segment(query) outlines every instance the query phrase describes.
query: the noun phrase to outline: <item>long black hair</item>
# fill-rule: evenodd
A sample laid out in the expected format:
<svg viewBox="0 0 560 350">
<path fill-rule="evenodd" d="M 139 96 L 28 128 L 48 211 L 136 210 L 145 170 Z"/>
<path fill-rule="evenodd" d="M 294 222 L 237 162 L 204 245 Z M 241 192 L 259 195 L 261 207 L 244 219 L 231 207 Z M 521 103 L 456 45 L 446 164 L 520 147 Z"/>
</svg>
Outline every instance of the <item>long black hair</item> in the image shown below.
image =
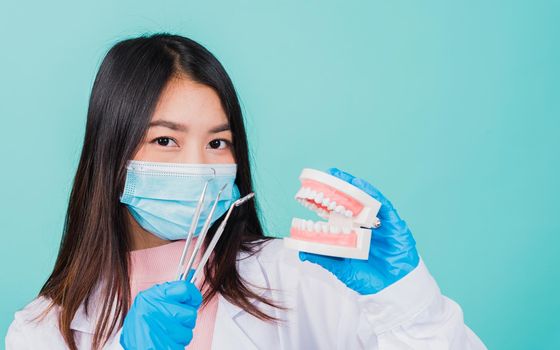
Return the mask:
<svg viewBox="0 0 560 350">
<path fill-rule="evenodd" d="M 134 156 L 146 132 L 157 102 L 164 87 L 174 76 L 183 76 L 212 88 L 219 96 L 233 135 L 232 145 L 237 168 L 236 183 L 242 196 L 253 191 L 246 134 L 241 110 L 234 86 L 224 68 L 212 53 L 198 43 L 186 37 L 163 32 L 124 40 L 117 43 L 107 53 L 96 76 L 90 97 L 83 148 L 71 191 L 59 253 L 52 273 L 38 294 L 52 299 L 51 306 L 60 305 L 59 327 L 66 342 L 71 349 L 77 348 L 69 325 L 80 305 L 85 302 L 86 307 L 97 284 L 103 280 L 101 321 L 97 324 L 92 346 L 97 348 L 102 346 L 122 323 L 131 303 L 128 253 L 131 247 L 131 233 L 126 220 L 126 207 L 119 201 L 126 175 L 126 162 Z M 266 239 L 258 217 L 256 202 L 252 200 L 234 211 L 225 232 L 215 248 L 215 254 L 205 268 L 205 283 L 209 287 L 203 297 L 207 302 L 217 293 L 262 320 L 275 320 L 250 303 L 250 299 L 256 299 L 272 306 L 276 305 L 252 291 L 237 270 L 236 258 L 240 251 L 255 253 Z M 217 220 L 211 227 L 205 243 L 209 242 L 221 220 Z M 116 317 L 110 317 L 114 306 L 116 311 Z"/>
</svg>

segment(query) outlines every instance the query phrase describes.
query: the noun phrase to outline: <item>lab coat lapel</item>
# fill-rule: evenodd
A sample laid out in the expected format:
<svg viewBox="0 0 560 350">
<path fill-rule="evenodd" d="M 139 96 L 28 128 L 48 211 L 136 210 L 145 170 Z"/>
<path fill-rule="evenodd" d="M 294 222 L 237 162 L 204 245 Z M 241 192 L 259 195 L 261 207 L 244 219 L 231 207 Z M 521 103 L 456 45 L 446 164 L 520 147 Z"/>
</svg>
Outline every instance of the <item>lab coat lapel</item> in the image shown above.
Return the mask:
<svg viewBox="0 0 560 350">
<path fill-rule="evenodd" d="M 70 327 L 72 330 L 76 330 L 81 332 L 93 334 L 94 332 L 95 321 L 92 321 L 93 316 L 90 312 L 87 316 L 82 302 L 72 321 L 71 322 Z"/>
<path fill-rule="evenodd" d="M 85 312 L 85 301 L 80 305 L 70 325 L 71 329 L 90 334 L 94 334 L 96 326 L 100 317 L 102 306 L 101 292 L 103 282 L 98 282 L 94 290 L 90 297 L 90 302 L 88 308 L 88 313 Z M 111 317 L 116 314 L 116 306 L 113 302 L 111 313 Z"/>
<path fill-rule="evenodd" d="M 276 326 L 272 323 L 260 320 L 243 309 L 231 303 L 220 295 L 218 297 L 218 308 L 213 336 L 212 350 L 253 349 L 274 349 L 281 344 Z M 259 296 L 270 297 L 269 284 L 264 271 L 255 255 L 244 259 L 240 259 L 238 266 L 240 274 L 244 280 L 255 286 L 262 287 L 253 289 Z M 266 312 L 270 312 L 263 303 L 253 300 L 252 304 L 258 307 Z"/>
<path fill-rule="evenodd" d="M 239 349 L 256 350 L 258 349 L 248 336 L 247 330 L 241 328 L 235 317 L 245 312 L 229 302 L 219 295 L 218 305 L 212 343 L 212 350 L 224 350 Z"/>
</svg>

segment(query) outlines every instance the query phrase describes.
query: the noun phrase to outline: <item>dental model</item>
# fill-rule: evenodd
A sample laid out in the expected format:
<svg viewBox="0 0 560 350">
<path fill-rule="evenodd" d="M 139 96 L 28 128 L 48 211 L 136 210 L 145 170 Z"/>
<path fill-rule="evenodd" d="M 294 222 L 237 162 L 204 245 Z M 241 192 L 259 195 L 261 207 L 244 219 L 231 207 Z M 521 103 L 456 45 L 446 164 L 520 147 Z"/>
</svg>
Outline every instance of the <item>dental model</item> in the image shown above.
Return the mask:
<svg viewBox="0 0 560 350">
<path fill-rule="evenodd" d="M 293 218 L 289 237 L 284 238 L 284 243 L 286 247 L 306 252 L 324 255 L 360 259 L 368 259 L 371 236 L 371 227 L 378 227 L 380 223 L 376 216 L 382 204 L 363 191 L 345 181 L 324 172 L 304 167 L 299 177 L 301 186 L 294 198 L 304 206 L 316 212 L 319 216 L 327 221 L 314 221 L 297 218 Z"/>
</svg>

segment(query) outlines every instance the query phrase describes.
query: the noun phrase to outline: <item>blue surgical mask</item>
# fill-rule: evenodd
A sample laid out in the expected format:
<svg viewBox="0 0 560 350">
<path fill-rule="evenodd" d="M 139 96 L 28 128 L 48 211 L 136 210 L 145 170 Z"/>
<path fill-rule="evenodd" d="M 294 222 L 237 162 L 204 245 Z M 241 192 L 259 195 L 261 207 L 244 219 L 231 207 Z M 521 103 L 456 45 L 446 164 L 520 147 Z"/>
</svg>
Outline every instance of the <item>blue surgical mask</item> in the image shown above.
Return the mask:
<svg viewBox="0 0 560 350">
<path fill-rule="evenodd" d="M 130 160 L 127 165 L 126 181 L 120 201 L 126 205 L 134 218 L 144 229 L 165 240 L 186 239 L 201 193 L 205 184 L 209 180 L 205 198 L 201 210 L 195 234 L 199 233 L 210 213 L 213 202 L 221 188 L 226 184 L 211 219 L 210 225 L 225 213 L 231 204 L 241 196 L 235 183 L 237 164 L 195 164 L 150 162 Z"/>
</svg>

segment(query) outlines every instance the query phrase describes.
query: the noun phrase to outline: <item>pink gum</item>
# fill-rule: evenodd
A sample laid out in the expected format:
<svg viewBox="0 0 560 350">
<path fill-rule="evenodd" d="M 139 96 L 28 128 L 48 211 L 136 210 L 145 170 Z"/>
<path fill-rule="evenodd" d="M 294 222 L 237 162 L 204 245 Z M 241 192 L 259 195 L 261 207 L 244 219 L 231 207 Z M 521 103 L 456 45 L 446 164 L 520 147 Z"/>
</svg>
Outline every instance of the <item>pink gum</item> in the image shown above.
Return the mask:
<svg viewBox="0 0 560 350">
<path fill-rule="evenodd" d="M 343 246 L 353 247 L 357 247 L 357 235 L 353 232 L 349 234 L 337 234 L 323 233 L 307 231 L 292 227 L 290 231 L 290 237 L 296 239 L 320 243 Z"/>
<path fill-rule="evenodd" d="M 337 190 L 330 186 L 310 179 L 306 179 L 301 181 L 302 183 L 302 187 L 307 187 L 312 189 L 315 191 L 324 193 L 325 197 L 330 199 L 336 201 L 337 205 L 341 205 L 353 212 L 353 215 L 358 215 L 362 211 L 363 207 L 361 203 L 349 196 L 342 192 Z M 321 204 L 316 204 L 314 201 L 315 205 L 320 206 L 326 210 L 328 209 Z M 314 200 L 307 200 L 311 202 Z"/>
</svg>

